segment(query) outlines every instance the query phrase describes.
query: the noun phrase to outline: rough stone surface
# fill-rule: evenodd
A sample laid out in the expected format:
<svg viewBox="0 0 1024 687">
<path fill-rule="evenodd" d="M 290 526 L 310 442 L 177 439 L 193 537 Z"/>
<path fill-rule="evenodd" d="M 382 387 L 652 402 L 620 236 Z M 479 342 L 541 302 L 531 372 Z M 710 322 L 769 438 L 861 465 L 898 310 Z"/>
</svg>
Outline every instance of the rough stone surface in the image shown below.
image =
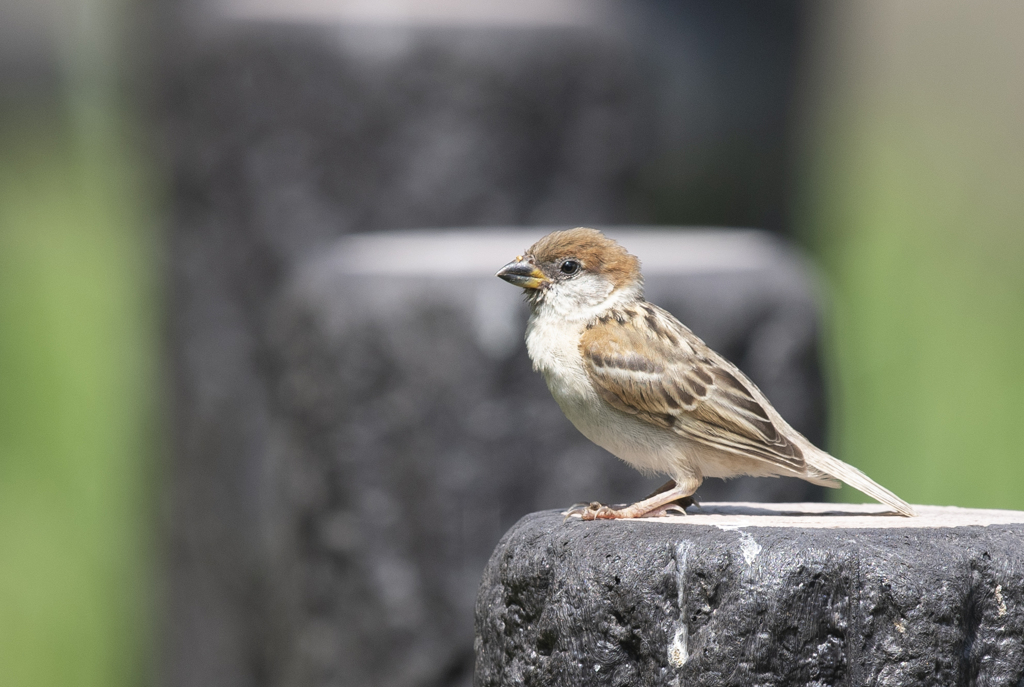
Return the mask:
<svg viewBox="0 0 1024 687">
<path fill-rule="evenodd" d="M 267 469 L 270 550 L 265 623 L 274 629 L 263 650 L 286 666 L 297 683 L 386 684 L 466 683 L 472 672 L 472 614 L 479 575 L 501 534 L 526 512 L 594 499 L 619 502 L 640 499 L 664 480 L 644 477 L 586 440 L 567 422 L 528 360 L 523 340 L 527 310 L 520 291 L 493 276 L 498 268 L 549 230 L 539 229 L 393 233 L 348 236 L 302 266 L 274 304 L 269 326 L 266 375 L 270 405 Z M 817 363 L 816 308 L 804 264 L 781 242 L 763 232 L 608 230 L 645 261 L 649 297 L 685 318 L 709 343 L 739 362 L 794 423 L 816 439 L 821 435 L 821 387 Z M 770 500 L 797 500 L 820 495 L 820 489 L 798 480 L 710 480 L 701 493 Z"/>
<path fill-rule="evenodd" d="M 486 569 L 477 602 L 475 685 L 813 685 L 817 686 L 1020 685 L 1024 679 L 1024 513 L 919 507 L 922 517 L 912 520 L 877 514 L 881 507 L 819 507 L 788 504 L 783 518 L 771 506 L 706 504 L 703 516 L 629 522 L 566 522 L 556 511 L 526 515 L 501 540 Z"/>
</svg>

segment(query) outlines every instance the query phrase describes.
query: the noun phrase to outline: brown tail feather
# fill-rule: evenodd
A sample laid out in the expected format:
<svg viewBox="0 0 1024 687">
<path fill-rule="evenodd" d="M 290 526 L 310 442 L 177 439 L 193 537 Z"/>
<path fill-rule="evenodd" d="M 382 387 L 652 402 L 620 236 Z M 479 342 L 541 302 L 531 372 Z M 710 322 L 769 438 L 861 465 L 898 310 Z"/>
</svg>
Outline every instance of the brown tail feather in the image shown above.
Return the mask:
<svg viewBox="0 0 1024 687">
<path fill-rule="evenodd" d="M 873 481 L 858 469 L 826 453 L 819 451 L 808 454 L 808 477 L 811 481 L 829 486 L 826 480 L 819 481 L 810 476 L 814 473 L 819 473 L 839 480 L 884 504 L 892 508 L 902 515 L 910 517 L 916 515 L 914 509 L 906 502 L 884 487 Z"/>
</svg>

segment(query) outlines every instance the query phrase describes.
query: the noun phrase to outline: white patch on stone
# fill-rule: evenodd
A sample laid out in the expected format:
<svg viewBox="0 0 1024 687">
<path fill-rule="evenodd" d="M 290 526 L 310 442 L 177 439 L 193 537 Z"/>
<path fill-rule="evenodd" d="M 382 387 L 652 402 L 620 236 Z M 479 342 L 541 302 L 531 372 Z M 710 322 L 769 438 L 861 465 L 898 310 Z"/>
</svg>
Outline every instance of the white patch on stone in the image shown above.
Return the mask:
<svg viewBox="0 0 1024 687">
<path fill-rule="evenodd" d="M 740 552 L 748 566 L 752 564 L 763 548 L 756 542 L 750 533 L 743 531 L 744 525 L 733 525 L 717 524 L 715 526 L 724 531 L 738 531 L 740 538 Z"/>
<path fill-rule="evenodd" d="M 1002 594 L 1002 588 L 1000 584 L 997 584 L 994 592 L 998 605 L 997 617 L 1001 617 L 1005 616 L 1007 612 L 1007 608 L 1004 600 Z"/>
<path fill-rule="evenodd" d="M 679 621 L 673 639 L 668 648 L 668 663 L 675 667 L 683 667 L 688 660 L 688 628 L 687 623 L 688 613 L 686 605 L 685 584 L 685 577 L 688 557 L 693 545 L 689 542 L 681 542 L 676 546 L 677 576 L 677 586 L 678 590 L 677 603 L 679 611 Z"/>
<path fill-rule="evenodd" d="M 681 667 L 685 665 L 688 660 L 688 652 L 687 648 L 688 632 L 685 622 L 685 620 L 677 630 L 671 643 L 668 650 L 668 660 L 670 664 L 675 667 Z"/>
<path fill-rule="evenodd" d="M 754 539 L 750 533 L 746 532 L 740 532 L 740 550 L 743 557 L 748 566 L 752 564 L 762 549 L 762 548 Z"/>
</svg>

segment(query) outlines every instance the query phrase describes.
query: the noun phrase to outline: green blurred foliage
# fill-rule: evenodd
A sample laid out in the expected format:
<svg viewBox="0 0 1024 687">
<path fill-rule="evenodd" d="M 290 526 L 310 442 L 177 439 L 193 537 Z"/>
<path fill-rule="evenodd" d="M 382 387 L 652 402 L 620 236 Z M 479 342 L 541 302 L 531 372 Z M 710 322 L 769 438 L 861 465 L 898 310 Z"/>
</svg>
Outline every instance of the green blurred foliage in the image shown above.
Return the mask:
<svg viewBox="0 0 1024 687">
<path fill-rule="evenodd" d="M 146 682 L 153 521 L 149 485 L 155 433 L 157 299 L 148 189 L 131 144 L 112 116 L 102 119 L 104 126 L 87 125 L 58 104 L 49 107 L 5 108 L 0 125 L 0 679 L 4 687 L 81 686 L 112 687 Z"/>
<path fill-rule="evenodd" d="M 1016 3 L 917 0 L 897 3 L 874 1 L 825 5 L 817 28 L 803 202 L 802 233 L 824 268 L 833 305 L 828 344 L 833 356 L 833 451 L 912 502 L 979 507 L 1024 508 L 1024 441 L 1021 429 L 1024 412 L 1024 109 L 1024 6 Z M 842 496 L 859 502 L 863 498 L 845 488 Z"/>
</svg>

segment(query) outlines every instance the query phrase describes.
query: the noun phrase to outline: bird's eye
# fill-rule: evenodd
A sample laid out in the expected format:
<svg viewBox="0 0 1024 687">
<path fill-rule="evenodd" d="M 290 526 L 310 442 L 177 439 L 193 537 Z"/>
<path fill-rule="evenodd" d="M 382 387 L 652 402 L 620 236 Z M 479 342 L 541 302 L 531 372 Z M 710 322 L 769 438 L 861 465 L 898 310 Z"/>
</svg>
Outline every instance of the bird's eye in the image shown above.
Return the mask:
<svg viewBox="0 0 1024 687">
<path fill-rule="evenodd" d="M 560 271 L 564 274 L 569 275 L 575 274 L 579 271 L 581 266 L 579 262 L 575 260 L 570 259 L 563 262 L 560 267 Z"/>
</svg>

